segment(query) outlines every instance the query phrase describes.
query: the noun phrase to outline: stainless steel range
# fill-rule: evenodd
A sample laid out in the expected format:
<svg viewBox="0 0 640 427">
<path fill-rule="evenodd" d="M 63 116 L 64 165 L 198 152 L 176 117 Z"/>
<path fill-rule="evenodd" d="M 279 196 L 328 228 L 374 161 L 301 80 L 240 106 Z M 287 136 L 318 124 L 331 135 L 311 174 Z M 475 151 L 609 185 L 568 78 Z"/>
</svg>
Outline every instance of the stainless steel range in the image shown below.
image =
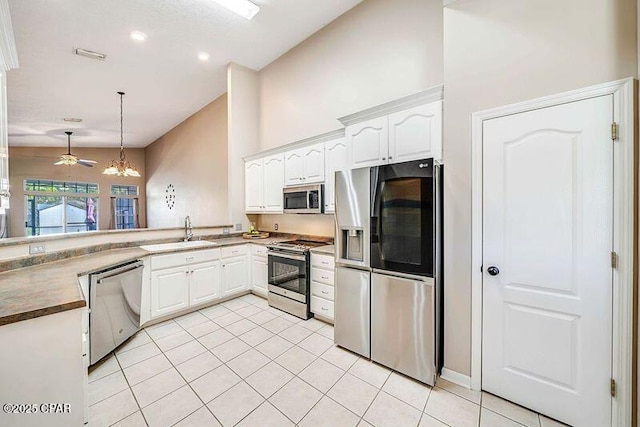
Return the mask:
<svg viewBox="0 0 640 427">
<path fill-rule="evenodd" d="M 268 299 L 269 305 L 306 320 L 312 316 L 310 309 L 310 248 L 327 245 L 323 242 L 300 240 L 292 240 L 268 245 Z"/>
</svg>

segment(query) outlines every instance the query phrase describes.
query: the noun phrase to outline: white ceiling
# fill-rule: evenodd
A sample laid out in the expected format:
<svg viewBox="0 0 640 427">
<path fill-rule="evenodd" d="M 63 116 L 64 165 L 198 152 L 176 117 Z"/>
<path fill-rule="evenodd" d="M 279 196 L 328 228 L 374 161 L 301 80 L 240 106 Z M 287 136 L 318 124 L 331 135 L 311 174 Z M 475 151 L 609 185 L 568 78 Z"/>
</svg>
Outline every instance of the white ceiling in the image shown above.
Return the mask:
<svg viewBox="0 0 640 427">
<path fill-rule="evenodd" d="M 253 0 L 262 10 L 251 22 L 232 13 L 210 0 L 9 0 L 10 9 L 21 68 L 8 72 L 9 142 L 11 146 L 65 146 L 64 130 L 74 130 L 72 145 L 90 147 L 119 146 L 119 90 L 126 92 L 124 99 L 125 146 L 144 147 L 226 91 L 226 66 L 230 61 L 259 70 L 363 0 Z M 108 54 L 105 62 L 73 55 L 71 50 L 77 47 Z M 148 39 L 142 43 L 132 41 L 128 35 L 133 29 L 147 33 Z M 61 121 L 65 116 L 85 119 L 80 125 Z M 196 56 L 202 51 L 210 53 L 209 62 L 200 62 Z"/>
</svg>

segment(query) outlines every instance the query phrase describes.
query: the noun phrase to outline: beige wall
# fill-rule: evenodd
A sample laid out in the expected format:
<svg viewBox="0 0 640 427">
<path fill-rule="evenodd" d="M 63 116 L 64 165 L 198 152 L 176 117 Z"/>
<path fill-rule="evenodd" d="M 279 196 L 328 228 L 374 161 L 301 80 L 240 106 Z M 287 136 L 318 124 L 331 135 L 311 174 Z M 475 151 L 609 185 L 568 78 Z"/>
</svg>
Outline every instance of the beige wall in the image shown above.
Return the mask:
<svg viewBox="0 0 640 427">
<path fill-rule="evenodd" d="M 180 124 L 146 148 L 147 206 L 147 222 L 149 227 L 182 227 L 186 215 L 191 216 L 193 227 L 228 224 L 228 195 L 227 120 L 227 98 L 225 94 L 203 108 Z M 174 184 L 176 197 L 174 209 L 170 210 L 165 203 L 165 190 L 169 184 Z"/>
<path fill-rule="evenodd" d="M 60 154 L 65 152 L 67 148 L 17 147 L 9 147 L 9 168 L 11 187 L 11 208 L 9 212 L 9 237 L 19 237 L 25 235 L 25 214 L 24 179 L 43 179 L 97 183 L 99 187 L 98 220 L 98 229 L 108 230 L 110 222 L 110 189 L 112 184 L 129 185 L 138 185 L 140 193 L 140 216 L 141 227 L 145 227 L 145 158 L 143 149 L 125 149 L 126 158 L 135 165 L 141 173 L 142 178 L 120 178 L 101 174 L 104 169 L 111 160 L 119 158 L 119 148 L 73 148 L 72 152 L 81 158 L 94 160 L 98 162 L 92 169 L 78 165 L 72 166 L 53 166 Z"/>
<path fill-rule="evenodd" d="M 258 75 L 256 71 L 231 63 L 227 69 L 228 99 L 228 124 L 229 128 L 228 141 L 229 213 L 229 217 L 234 225 L 240 224 L 243 230 L 247 230 L 250 222 L 245 214 L 245 203 L 244 164 L 243 157 L 256 153 L 258 149 L 258 95 Z"/>
<path fill-rule="evenodd" d="M 260 71 L 260 138 L 261 150 L 289 143 L 342 127 L 338 118 L 442 83 L 442 54 L 443 50 L 442 27 L 442 0 L 366 0 Z"/>
<path fill-rule="evenodd" d="M 363 2 L 260 71 L 260 119 L 259 138 L 261 151 L 341 128 L 340 117 L 441 84 L 443 80 L 442 0 L 364 0 Z M 266 215 L 258 223 L 267 226 L 278 221 L 281 231 L 301 232 L 301 228 L 308 222 L 310 230 L 322 230 L 323 234 L 333 235 L 333 226 L 325 219 L 307 219 L 303 223 L 298 216 L 285 215 L 275 219 Z"/>
<path fill-rule="evenodd" d="M 471 255 L 471 150 L 470 119 L 473 112 L 595 84 L 636 75 L 636 0 L 542 0 L 533 2 L 528 0 L 460 0 L 444 10 L 444 73 L 445 95 L 444 127 L 445 201 L 444 253 L 445 267 L 445 366 L 462 374 L 470 375 L 471 311 L 470 261 Z"/>
</svg>

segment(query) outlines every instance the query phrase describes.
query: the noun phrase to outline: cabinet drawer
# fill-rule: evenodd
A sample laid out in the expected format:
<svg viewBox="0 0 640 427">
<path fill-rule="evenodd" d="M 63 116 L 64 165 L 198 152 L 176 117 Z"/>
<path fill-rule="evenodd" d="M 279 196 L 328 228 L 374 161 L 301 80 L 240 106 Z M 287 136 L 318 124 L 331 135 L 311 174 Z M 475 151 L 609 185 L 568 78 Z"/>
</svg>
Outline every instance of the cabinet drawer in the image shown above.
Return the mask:
<svg viewBox="0 0 640 427">
<path fill-rule="evenodd" d="M 322 316 L 332 319 L 334 318 L 334 303 L 311 295 L 311 311 Z"/>
<path fill-rule="evenodd" d="M 312 267 L 316 267 L 333 271 L 335 265 L 333 256 L 324 255 L 312 254 L 311 259 Z"/>
<path fill-rule="evenodd" d="M 238 245 L 234 246 L 226 247 L 221 248 L 222 254 L 222 258 L 226 258 L 240 256 L 247 254 L 248 250 L 248 245 Z"/>
<path fill-rule="evenodd" d="M 251 245 L 251 251 L 253 255 L 263 256 L 266 257 L 267 255 L 267 250 L 268 250 L 266 246 L 257 245 L 253 244 L 255 245 Z"/>
<path fill-rule="evenodd" d="M 313 296 L 316 296 L 330 301 L 334 301 L 334 287 L 313 281 L 311 283 L 311 292 Z"/>
<path fill-rule="evenodd" d="M 151 270 L 157 270 L 190 264 L 218 260 L 220 257 L 220 249 L 209 249 L 205 250 L 191 251 L 171 254 L 151 256 Z"/>
<path fill-rule="evenodd" d="M 320 269 L 312 267 L 311 270 L 311 280 L 320 283 L 332 286 L 334 286 L 334 271 Z"/>
</svg>

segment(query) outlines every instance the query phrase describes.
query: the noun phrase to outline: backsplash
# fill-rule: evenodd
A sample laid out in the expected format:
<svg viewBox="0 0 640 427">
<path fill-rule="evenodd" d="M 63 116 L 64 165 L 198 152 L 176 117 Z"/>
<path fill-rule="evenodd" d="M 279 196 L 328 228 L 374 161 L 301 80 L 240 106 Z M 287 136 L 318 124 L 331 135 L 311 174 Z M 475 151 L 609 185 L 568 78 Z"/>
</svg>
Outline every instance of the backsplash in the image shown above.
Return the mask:
<svg viewBox="0 0 640 427">
<path fill-rule="evenodd" d="M 335 232 L 334 215 L 330 214 L 282 214 L 278 215 L 249 215 L 250 220 L 256 224 L 256 228 L 262 231 L 274 232 L 276 223 L 278 226 L 278 232 L 312 235 L 330 237 L 334 237 Z"/>
</svg>

